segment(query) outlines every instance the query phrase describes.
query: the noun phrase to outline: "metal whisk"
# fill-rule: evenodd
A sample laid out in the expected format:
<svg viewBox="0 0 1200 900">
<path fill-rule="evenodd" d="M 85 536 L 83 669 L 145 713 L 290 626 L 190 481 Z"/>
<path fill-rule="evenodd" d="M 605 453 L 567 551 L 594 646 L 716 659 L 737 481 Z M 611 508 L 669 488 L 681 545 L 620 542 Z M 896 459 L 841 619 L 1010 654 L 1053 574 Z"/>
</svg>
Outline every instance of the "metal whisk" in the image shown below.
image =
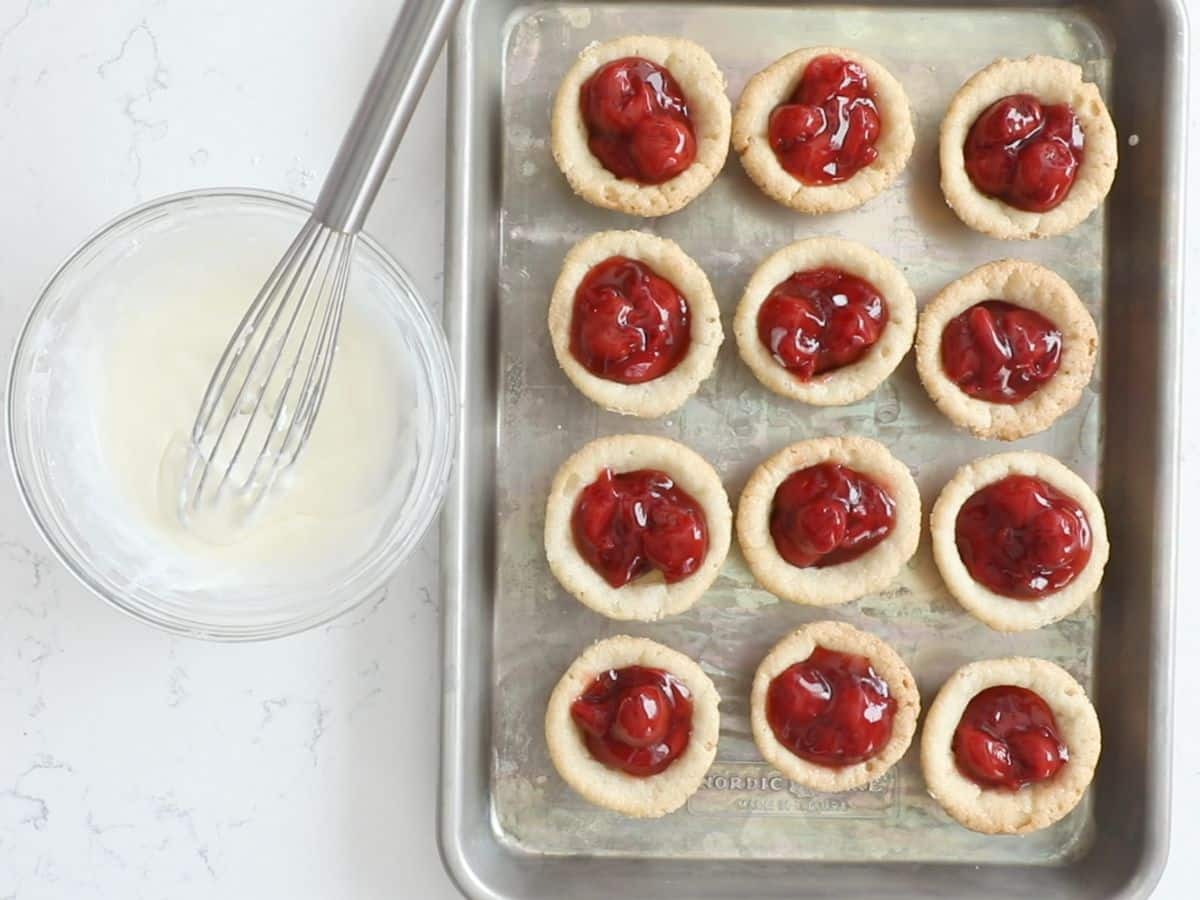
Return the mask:
<svg viewBox="0 0 1200 900">
<path fill-rule="evenodd" d="M 319 413 L 334 357 L 354 244 L 425 85 L 459 4 L 458 0 L 406 0 L 321 191 L 312 214 L 259 291 L 224 350 L 204 394 L 192 431 L 179 497 L 179 514 L 188 523 L 199 510 L 218 504 L 233 510 L 239 522 L 251 514 L 282 472 L 292 465 L 304 448 Z"/>
</svg>

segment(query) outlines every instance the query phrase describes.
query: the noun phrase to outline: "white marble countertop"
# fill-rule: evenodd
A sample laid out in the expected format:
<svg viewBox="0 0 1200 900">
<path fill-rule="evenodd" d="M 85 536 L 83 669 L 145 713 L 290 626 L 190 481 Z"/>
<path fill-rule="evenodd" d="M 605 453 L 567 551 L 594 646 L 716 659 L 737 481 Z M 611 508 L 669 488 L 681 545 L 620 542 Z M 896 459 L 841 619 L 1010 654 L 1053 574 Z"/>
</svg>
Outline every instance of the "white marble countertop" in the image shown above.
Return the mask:
<svg viewBox="0 0 1200 900">
<path fill-rule="evenodd" d="M 26 518 L 6 470 L 0 489 L 0 898 L 135 898 L 438 898 L 458 896 L 442 870 L 435 839 L 438 715 L 438 605 L 436 536 L 431 534 L 395 580 L 386 599 L 310 634 L 261 646 L 220 646 L 168 637 L 125 618 L 85 593 L 52 558 Z M 0 352 L 7 359 L 25 310 L 59 259 L 96 226 L 140 200 L 193 187 L 247 185 L 313 197 L 395 12 L 396 0 L 190 0 L 0 0 L 0 172 L 4 172 L 0 227 Z M 405 265 L 426 297 L 441 295 L 445 68 L 438 68 L 372 215 L 370 229 Z M 1186 850 L 1200 846 L 1200 702 L 1184 692 L 1177 697 L 1172 858 L 1156 898 L 1196 896 Z M 1200 557 L 1183 554 L 1177 657 L 1186 661 L 1200 655 L 1200 607 L 1191 594 L 1200 581 Z M 1185 423 L 1186 492 L 1181 546 L 1196 546 L 1200 528 L 1200 467 L 1200 412 Z M 1187 354 L 1190 402 L 1200 386 L 1200 354 Z M 1200 67 L 1193 67 L 1191 124 L 1200 121 Z M 1193 346 L 1200 340 L 1200 305 L 1190 303 L 1187 330 Z M 1200 227 L 1192 227 L 1188 256 L 1200 260 Z M 1200 177 L 1193 175 L 1189 204 L 1200 211 Z M 1200 172 L 1200 140 L 1192 140 L 1192 173 Z M 1194 265 L 1188 287 L 1200 286 Z"/>
</svg>

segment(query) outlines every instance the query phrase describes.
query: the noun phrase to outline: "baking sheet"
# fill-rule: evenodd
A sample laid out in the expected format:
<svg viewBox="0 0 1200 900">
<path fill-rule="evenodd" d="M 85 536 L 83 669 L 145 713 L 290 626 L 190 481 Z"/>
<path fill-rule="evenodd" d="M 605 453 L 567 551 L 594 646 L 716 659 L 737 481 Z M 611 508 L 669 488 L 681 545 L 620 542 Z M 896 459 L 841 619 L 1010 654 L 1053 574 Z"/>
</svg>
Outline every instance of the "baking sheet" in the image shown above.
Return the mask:
<svg viewBox="0 0 1200 900">
<path fill-rule="evenodd" d="M 585 609 L 559 587 L 547 568 L 542 541 L 544 504 L 552 476 L 567 454 L 596 436 L 626 432 L 664 435 L 693 447 L 716 467 L 734 501 L 753 467 L 787 443 L 815 436 L 857 434 L 879 439 L 913 470 L 926 512 L 955 467 L 1005 446 L 972 438 L 940 415 L 920 386 L 911 354 L 889 380 L 865 401 L 845 407 L 815 408 L 781 398 L 763 388 L 738 357 L 730 329 L 733 310 L 752 271 L 768 253 L 799 237 L 834 235 L 861 241 L 898 262 L 922 303 L 950 281 L 984 261 L 1010 256 L 1036 261 L 1064 275 L 1101 323 L 1105 258 L 1103 213 L 1057 241 L 1013 244 L 976 236 L 957 220 L 941 199 L 935 160 L 938 124 L 953 92 L 971 73 L 1016 46 L 1078 62 L 1103 91 L 1109 78 L 1108 48 L 1093 26 L 1081 17 L 1021 10 L 918 13 L 908 10 L 750 8 L 601 5 L 539 8 L 516 23 L 509 37 L 504 75 L 500 287 L 500 365 L 495 689 L 493 801 L 501 837 L 528 852 L 845 860 L 874 859 L 1053 862 L 1084 847 L 1092 820 L 1088 802 L 1053 828 L 1019 839 L 980 837 L 955 824 L 925 792 L 915 745 L 898 767 L 864 790 L 826 796 L 795 785 L 762 762 L 749 732 L 748 698 L 752 673 L 773 642 L 804 622 L 838 618 L 886 638 L 912 667 L 926 704 L 952 669 L 970 660 L 1015 654 L 1049 658 L 1089 685 L 1095 656 L 1096 612 L 1092 603 L 1055 625 L 1020 635 L 997 634 L 962 610 L 947 593 L 934 567 L 926 533 L 918 554 L 890 590 L 844 606 L 817 610 L 783 602 L 757 586 L 735 546 L 716 584 L 690 612 L 648 625 L 611 622 Z M 733 158 L 711 189 L 676 216 L 644 221 L 594 209 L 572 195 L 549 154 L 548 115 L 559 79 L 587 42 L 635 32 L 684 34 L 708 48 L 726 73 L 734 99 L 753 72 L 799 45 L 850 45 L 882 61 L 907 88 L 917 126 L 913 162 L 892 188 L 857 211 L 819 217 L 800 216 L 761 196 Z M 714 284 L 727 334 L 716 372 L 680 412 L 648 423 L 602 411 L 571 386 L 556 364 L 545 325 L 547 302 L 563 256 L 574 242 L 599 229 L 635 227 L 676 240 L 699 263 Z M 545 701 L 556 680 L 588 641 L 619 632 L 645 635 L 693 656 L 712 678 L 722 698 L 722 741 L 707 781 L 682 812 L 656 822 L 634 823 L 582 801 L 554 772 L 542 735 Z M 1046 451 L 1096 484 L 1102 425 L 1099 373 L 1077 406 L 1047 433 L 1012 446 Z"/>
<path fill-rule="evenodd" d="M 946 7 L 932 3 L 794 7 L 774 3 L 520 4 L 467 0 L 452 53 L 447 323 L 462 377 L 463 427 L 444 540 L 446 670 L 441 845 L 449 869 L 467 894 L 486 897 L 643 896 L 669 883 L 680 896 L 989 897 L 999 863 L 1007 884 L 1049 896 L 1145 896 L 1165 859 L 1169 756 L 1169 681 L 1178 393 L 1180 98 L 1185 53 L 1182 13 L 1176 0 L 1100 2 L 1032 8 L 1003 2 Z M 824 611 L 778 602 L 755 586 L 735 547 L 717 584 L 691 612 L 656 624 L 612 623 L 586 610 L 555 584 L 541 549 L 542 507 L 552 473 L 569 453 L 598 434 L 659 433 L 693 446 L 717 467 L 733 501 L 754 465 L 786 443 L 817 435 L 857 433 L 879 438 L 915 471 L 926 513 L 943 483 L 961 462 L 1011 447 L 1049 451 L 1094 484 L 1101 482 L 1113 543 L 1103 620 L 1088 608 L 1048 629 L 1017 635 L 995 634 L 960 610 L 941 587 L 925 540 L 909 568 L 891 591 Z M 852 45 L 880 59 L 906 85 L 916 118 L 917 150 L 898 184 L 857 211 L 820 217 L 797 216 L 759 194 L 732 157 L 718 181 L 685 211 L 645 222 L 594 208 L 573 197 L 549 156 L 547 116 L 558 79 L 585 44 L 636 31 L 683 34 L 707 46 L 727 75 L 733 100 L 749 75 L 798 45 Z M 1010 256 L 1046 264 L 1070 280 L 1105 331 L 1122 337 L 1077 408 L 1046 434 L 1010 445 L 972 440 L 939 416 L 919 385 L 911 358 L 868 401 L 839 409 L 814 409 L 776 397 L 757 384 L 737 356 L 728 325 L 744 282 L 761 257 L 792 240 L 824 233 L 860 240 L 897 260 L 923 303 L 945 283 L 987 260 Z M 817 795 L 792 785 L 760 761 L 749 737 L 746 700 L 752 670 L 771 644 L 797 625 L 822 618 L 841 618 L 887 638 L 914 668 L 926 706 L 947 674 L 966 660 L 1011 654 L 1039 655 L 1063 664 L 1094 693 L 1106 735 L 1094 794 L 1058 826 L 1025 838 L 977 836 L 955 825 L 924 794 L 914 746 L 898 768 L 870 788 L 845 795 Z M 1001 243 L 972 233 L 945 206 L 937 186 L 936 129 L 949 98 L 967 76 L 997 56 L 1045 52 L 1077 61 L 1105 89 L 1121 135 L 1122 165 L 1108 209 L 1068 236 L 1042 242 Z M 646 423 L 597 410 L 558 372 L 543 321 L 550 290 L 569 245 L 595 230 L 640 227 L 676 239 L 710 274 L 728 333 L 715 374 L 680 414 Z M 722 742 L 710 778 L 685 809 L 656 822 L 630 821 L 590 806 L 565 787 L 549 763 L 541 731 L 545 699 L 562 670 L 589 641 L 620 632 L 647 635 L 693 655 L 711 673 L 722 695 Z"/>
</svg>

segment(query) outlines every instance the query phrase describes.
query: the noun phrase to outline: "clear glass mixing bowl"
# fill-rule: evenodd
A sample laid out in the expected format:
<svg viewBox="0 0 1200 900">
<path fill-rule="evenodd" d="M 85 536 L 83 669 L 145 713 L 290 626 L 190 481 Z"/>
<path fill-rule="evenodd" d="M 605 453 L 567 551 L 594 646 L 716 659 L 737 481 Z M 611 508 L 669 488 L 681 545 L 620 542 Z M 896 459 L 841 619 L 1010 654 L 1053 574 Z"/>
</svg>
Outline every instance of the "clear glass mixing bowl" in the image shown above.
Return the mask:
<svg viewBox="0 0 1200 900">
<path fill-rule="evenodd" d="M 452 366 L 444 337 L 402 269 L 369 237 L 361 235 L 354 252 L 349 299 L 368 298 L 411 365 L 411 424 L 397 440 L 411 442 L 401 482 L 381 512 L 380 526 L 364 552 L 331 558 L 293 582 L 208 585 L 174 581 L 145 543 L 121 538 L 130 531 L 118 505 L 94 502 L 93 481 L 105 477 L 98 462 L 80 453 L 80 417 L 64 414 L 82 389 L 83 368 L 71 364 L 109 308 L 115 312 L 127 288 L 154 267 L 180 265 L 179 277 L 225 263 L 223 258 L 205 259 L 237 246 L 261 260 L 264 276 L 308 216 L 309 206 L 285 196 L 245 190 L 216 190 L 169 196 L 136 208 L 96 233 L 59 268 L 35 303 L 21 332 L 11 366 L 7 407 L 7 437 L 17 482 L 30 515 L 59 559 L 95 594 L 138 619 L 177 633 L 217 640 L 255 640 L 289 635 L 328 621 L 375 594 L 427 530 L 442 501 L 454 453 L 455 413 Z"/>
</svg>

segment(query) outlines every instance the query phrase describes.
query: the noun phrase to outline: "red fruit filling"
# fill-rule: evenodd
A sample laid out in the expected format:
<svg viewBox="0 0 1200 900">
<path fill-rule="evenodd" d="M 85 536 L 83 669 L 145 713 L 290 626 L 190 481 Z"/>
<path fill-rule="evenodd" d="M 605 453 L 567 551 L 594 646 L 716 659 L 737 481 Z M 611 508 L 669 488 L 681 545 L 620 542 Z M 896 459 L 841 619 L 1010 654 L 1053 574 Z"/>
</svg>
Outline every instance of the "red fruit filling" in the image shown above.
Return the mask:
<svg viewBox="0 0 1200 900">
<path fill-rule="evenodd" d="M 583 733 L 586 746 L 593 757 L 608 767 L 639 777 L 651 776 L 663 771 L 686 750 L 691 734 L 693 706 L 690 693 L 684 684 L 668 672 L 650 667 L 630 666 L 601 673 L 571 706 L 571 716 Z"/>
<path fill-rule="evenodd" d="M 836 768 L 860 763 L 876 755 L 891 738 L 896 703 L 887 684 L 875 671 L 866 657 L 833 651 L 818 646 L 805 661 L 793 664 L 773 679 L 768 689 L 766 705 L 767 720 L 777 739 L 797 756 L 815 764 Z"/>
<path fill-rule="evenodd" d="M 1026 785 L 1051 779 L 1069 759 L 1068 749 L 1062 741 L 1053 712 L 1037 693 L 1022 687 L 1005 685 L 987 688 L 975 696 L 967 706 L 953 736 L 952 748 L 957 766 L 962 774 L 982 787 L 1015 791 Z"/>
<path fill-rule="evenodd" d="M 572 526 L 575 545 L 581 555 L 612 587 L 617 588 L 654 569 L 661 571 L 667 583 L 679 582 L 701 567 L 708 548 L 707 522 L 703 507 L 663 472 L 655 470 L 639 470 L 617 474 L 606 468 L 596 480 L 581 491 L 572 515 Z"/>
<path fill-rule="evenodd" d="M 856 362 L 877 342 L 888 321 L 887 306 L 877 289 L 867 281 L 838 269 L 826 267 L 797 273 L 775 287 L 761 306 L 757 318 L 758 337 L 777 362 L 800 380 L 809 380 L 815 376 Z"/>
<path fill-rule="evenodd" d="M 644 184 L 657 184 L 670 180 L 688 168 L 696 157 L 697 143 L 686 100 L 681 89 L 669 71 L 645 58 L 629 57 L 610 62 L 600 68 L 583 84 L 580 94 L 581 113 L 588 132 L 590 151 L 617 178 L 632 179 Z"/>
<path fill-rule="evenodd" d="M 642 262 L 616 256 L 598 263 L 586 275 L 576 291 L 570 329 L 570 351 L 578 362 L 596 376 L 624 384 L 639 384 L 667 374 L 685 357 L 690 345 L 690 316 L 687 303 L 671 283 L 656 274 Z"/>
<path fill-rule="evenodd" d="M 964 147 L 964 162 L 969 179 L 981 193 L 997 198 L 1016 208 L 1032 212 L 1046 212 L 1058 206 L 1069 193 L 1084 158 L 1084 133 L 1072 108 L 1066 104 L 1044 106 L 1035 96 L 1017 93 L 1000 99 L 981 114 L 970 129 Z"/>
<path fill-rule="evenodd" d="M 840 564 L 857 558 L 884 540 L 893 529 L 895 518 L 895 502 L 884 489 L 867 476 L 840 464 L 824 463 L 793 472 L 780 485 L 773 500 L 770 521 L 770 530 L 777 552 L 794 566 L 819 568 Z"/>
<path fill-rule="evenodd" d="M 1092 536 L 1087 516 L 1077 502 L 1039 478 L 1026 475 L 1010 475 L 979 490 L 964 503 L 956 518 L 955 535 L 958 552 L 972 578 L 997 594 L 1021 600 L 1035 600 L 1062 589 L 1072 582 L 1087 565 L 1092 551 Z"/>
<path fill-rule="evenodd" d="M 875 144 L 881 132 L 881 120 L 867 75 L 860 64 L 834 55 L 824 55 L 809 61 L 792 97 L 772 111 L 768 126 L 768 138 L 782 167 L 802 182 L 811 185 L 827 185 L 844 181 L 878 158 Z"/>
<path fill-rule="evenodd" d="M 974 305 L 950 321 L 943 332 L 941 342 L 941 362 L 946 375 L 969 396 L 992 403 L 1014 404 L 1030 396 L 1056 373 L 1059 367 L 1062 347 L 1062 333 L 1055 325 L 1039 313 L 1000 300 L 989 300 Z"/>
</svg>

